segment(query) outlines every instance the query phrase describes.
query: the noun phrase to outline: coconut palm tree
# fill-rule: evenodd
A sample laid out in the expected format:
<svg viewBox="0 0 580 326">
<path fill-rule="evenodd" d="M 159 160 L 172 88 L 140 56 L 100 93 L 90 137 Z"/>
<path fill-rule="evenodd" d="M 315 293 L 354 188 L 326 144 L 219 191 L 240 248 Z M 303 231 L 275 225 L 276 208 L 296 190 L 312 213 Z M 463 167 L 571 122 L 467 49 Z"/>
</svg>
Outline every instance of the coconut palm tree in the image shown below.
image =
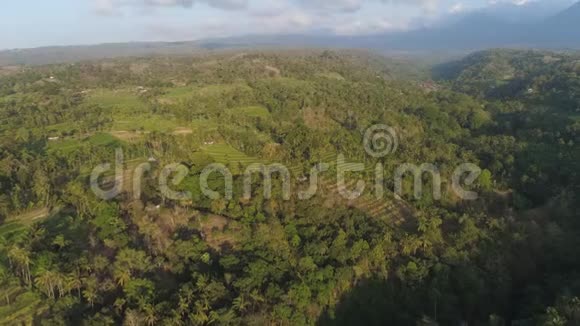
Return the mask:
<svg viewBox="0 0 580 326">
<path fill-rule="evenodd" d="M 243 294 L 233 300 L 233 304 L 232 307 L 239 312 L 242 313 L 246 310 L 249 304 L 245 299 Z"/>
<path fill-rule="evenodd" d="M 116 312 L 120 314 L 123 310 L 125 305 L 126 305 L 126 300 L 122 298 L 117 298 L 113 304 Z"/>
<path fill-rule="evenodd" d="M 142 316 L 136 310 L 128 309 L 125 314 L 125 318 L 123 324 L 123 325 L 130 326 L 140 326 L 142 321 Z"/>
<path fill-rule="evenodd" d="M 152 326 L 155 325 L 158 319 L 157 317 L 157 313 L 156 308 L 152 305 L 146 305 L 143 313 L 145 322 L 148 326 Z"/>
<path fill-rule="evenodd" d="M 124 287 L 131 279 L 131 272 L 127 269 L 121 269 L 119 268 L 114 270 L 114 276 L 119 286 Z"/>
<path fill-rule="evenodd" d="M 74 273 L 68 275 L 64 277 L 65 290 L 67 293 L 71 293 L 72 291 L 76 290 L 80 299 L 81 295 L 81 291 L 82 283 L 81 279 L 79 275 Z"/>
<path fill-rule="evenodd" d="M 90 305 L 92 307 L 94 307 L 94 304 L 97 298 L 97 294 L 95 289 L 89 288 L 88 288 L 83 291 L 83 296 L 87 301 Z"/>
<path fill-rule="evenodd" d="M 55 299 L 58 291 L 59 298 L 65 294 L 63 277 L 60 273 L 48 270 L 43 269 L 35 278 L 34 282 L 37 287 L 51 299 Z"/>
<path fill-rule="evenodd" d="M 28 251 L 17 246 L 12 246 L 8 252 L 8 256 L 9 260 L 11 266 L 17 268 L 19 274 L 22 278 L 24 282 L 30 285 L 31 283 L 30 267 L 31 261 Z"/>
</svg>

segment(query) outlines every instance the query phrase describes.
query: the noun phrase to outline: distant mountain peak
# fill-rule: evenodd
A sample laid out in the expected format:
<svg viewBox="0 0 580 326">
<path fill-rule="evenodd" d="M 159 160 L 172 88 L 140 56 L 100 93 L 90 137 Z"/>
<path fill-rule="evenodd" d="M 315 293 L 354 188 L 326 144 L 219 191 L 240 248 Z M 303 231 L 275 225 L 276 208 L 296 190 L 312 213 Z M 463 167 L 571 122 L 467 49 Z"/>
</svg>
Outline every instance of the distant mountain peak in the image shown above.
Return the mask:
<svg viewBox="0 0 580 326">
<path fill-rule="evenodd" d="M 565 20 L 574 19 L 574 18 L 580 20 L 580 2 L 578 2 L 573 5 L 557 14 L 550 19 L 554 21 L 558 20 L 565 19 Z"/>
</svg>

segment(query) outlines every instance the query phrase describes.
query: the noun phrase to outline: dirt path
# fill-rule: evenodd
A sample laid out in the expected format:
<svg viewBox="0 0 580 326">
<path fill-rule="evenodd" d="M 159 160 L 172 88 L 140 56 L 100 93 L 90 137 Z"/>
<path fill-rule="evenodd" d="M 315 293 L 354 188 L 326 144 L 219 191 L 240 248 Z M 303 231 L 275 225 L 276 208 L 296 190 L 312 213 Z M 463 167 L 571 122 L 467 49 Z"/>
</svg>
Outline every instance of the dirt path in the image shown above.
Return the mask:
<svg viewBox="0 0 580 326">
<path fill-rule="evenodd" d="M 6 222 L 12 222 L 31 223 L 47 218 L 50 214 L 50 210 L 47 206 L 42 208 L 35 209 L 24 213 L 7 218 Z"/>
</svg>

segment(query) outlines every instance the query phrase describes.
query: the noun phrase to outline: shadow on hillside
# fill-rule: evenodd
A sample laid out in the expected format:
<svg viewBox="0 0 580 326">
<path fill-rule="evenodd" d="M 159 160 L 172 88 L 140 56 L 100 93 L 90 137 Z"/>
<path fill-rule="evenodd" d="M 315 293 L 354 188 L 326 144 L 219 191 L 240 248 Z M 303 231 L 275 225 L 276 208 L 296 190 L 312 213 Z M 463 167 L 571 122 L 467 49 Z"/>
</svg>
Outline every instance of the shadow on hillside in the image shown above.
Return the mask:
<svg viewBox="0 0 580 326">
<path fill-rule="evenodd" d="M 426 297 L 421 295 L 421 291 L 403 286 L 399 282 L 371 279 L 362 282 L 342 298 L 340 302 L 333 311 L 328 310 L 324 312 L 316 324 L 323 326 L 346 325 L 421 325 L 420 321 L 423 315 L 422 311 L 427 301 Z"/>
<path fill-rule="evenodd" d="M 451 80 L 457 77 L 459 74 L 465 67 L 464 63 L 461 61 L 450 61 L 433 66 L 430 71 L 432 76 L 433 80 L 440 81 Z"/>
</svg>

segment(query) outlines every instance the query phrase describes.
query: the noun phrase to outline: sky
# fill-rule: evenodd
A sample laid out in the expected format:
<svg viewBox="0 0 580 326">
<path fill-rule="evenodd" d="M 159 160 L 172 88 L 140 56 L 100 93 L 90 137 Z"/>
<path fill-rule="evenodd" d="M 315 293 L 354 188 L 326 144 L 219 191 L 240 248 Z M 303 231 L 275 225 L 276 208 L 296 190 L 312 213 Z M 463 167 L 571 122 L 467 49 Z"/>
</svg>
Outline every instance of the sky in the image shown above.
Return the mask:
<svg viewBox="0 0 580 326">
<path fill-rule="evenodd" d="M 507 3 L 525 7 L 530 1 L 554 1 L 550 0 L 16 0 L 4 0 L 0 5 L 0 49 L 26 48 L 43 46 L 87 44 L 139 41 L 174 41 L 257 34 L 321 33 L 343 35 L 352 35 L 404 30 L 430 24 L 446 16 Z"/>
</svg>

